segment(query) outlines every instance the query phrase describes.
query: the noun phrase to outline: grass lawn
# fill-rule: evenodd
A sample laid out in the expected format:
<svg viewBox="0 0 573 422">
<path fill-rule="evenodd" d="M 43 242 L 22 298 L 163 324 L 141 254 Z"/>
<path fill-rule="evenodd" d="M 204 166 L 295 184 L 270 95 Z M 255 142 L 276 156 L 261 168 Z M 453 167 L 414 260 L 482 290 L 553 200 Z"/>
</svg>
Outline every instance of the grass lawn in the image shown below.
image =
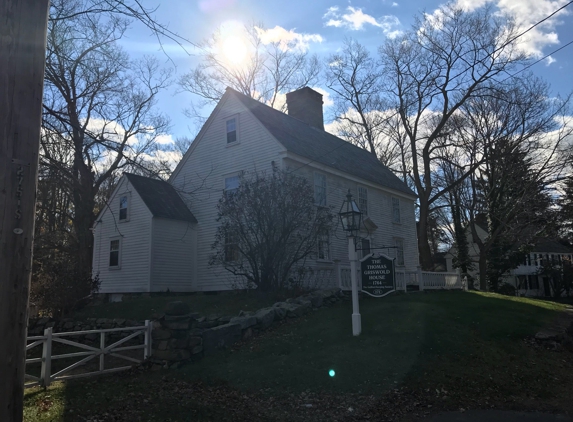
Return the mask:
<svg viewBox="0 0 573 422">
<path fill-rule="evenodd" d="M 220 316 L 227 315 L 236 316 L 241 310 L 248 311 L 255 311 L 261 308 L 270 306 L 282 298 L 263 296 L 254 292 L 236 292 L 227 294 L 203 294 L 181 295 L 157 294 L 159 295 L 128 297 L 125 301 L 114 303 L 107 303 L 89 306 L 75 313 L 73 317 L 78 319 L 91 318 L 119 318 L 135 320 L 141 320 L 150 319 L 155 314 L 163 313 L 168 302 L 181 301 L 188 304 L 192 312 L 197 312 L 202 315 L 216 314 Z"/>
<path fill-rule="evenodd" d="M 551 321 L 565 308 L 563 304 L 524 298 L 512 298 L 491 294 L 452 292 L 434 292 L 361 299 L 362 336 L 351 336 L 351 305 L 349 301 L 310 314 L 282 325 L 236 348 L 176 370 L 136 373 L 56 385 L 46 391 L 37 389 L 26 392 L 26 421 L 84 420 L 78 416 L 99 415 L 95 420 L 206 421 L 262 420 L 266 421 L 341 420 L 395 420 L 431 410 L 490 407 L 509 409 L 573 412 L 573 355 L 566 351 L 551 351 L 532 346 L 523 340 Z M 329 377 L 330 368 L 337 374 Z"/>
</svg>

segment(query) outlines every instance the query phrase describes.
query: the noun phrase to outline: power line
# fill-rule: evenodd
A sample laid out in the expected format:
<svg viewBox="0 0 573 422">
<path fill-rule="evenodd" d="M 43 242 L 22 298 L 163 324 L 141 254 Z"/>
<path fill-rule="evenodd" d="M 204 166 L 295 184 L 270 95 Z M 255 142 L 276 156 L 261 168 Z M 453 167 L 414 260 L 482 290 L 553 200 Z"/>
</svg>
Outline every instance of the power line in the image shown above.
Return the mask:
<svg viewBox="0 0 573 422">
<path fill-rule="evenodd" d="M 501 83 L 513 77 L 535 65 L 551 56 L 552 55 L 556 53 L 570 45 L 573 44 L 573 40 L 566 44 L 556 50 L 555 50 L 536 61 L 527 66 L 513 74 L 510 75 L 504 79 L 499 82 Z"/>
<path fill-rule="evenodd" d="M 507 46 L 539 25 L 552 17 L 559 12 L 572 4 L 573 4 L 573 0 L 556 10 L 524 31 L 515 36 L 493 51 L 492 54 L 493 54 Z M 500 83 L 509 79 L 530 68 L 541 61 L 563 49 L 573 43 L 573 40 L 563 46 L 524 68 L 500 81 Z M 341 144 L 324 154 L 288 172 L 291 173 L 296 171 L 316 161 L 329 155 L 346 144 Z M 387 118 L 388 121 L 400 113 L 397 111 Z M 469 66 L 459 74 L 463 74 L 473 66 Z M 482 62 L 485 58 L 479 61 Z M 412 103 L 407 105 L 415 103 L 413 100 Z"/>
</svg>

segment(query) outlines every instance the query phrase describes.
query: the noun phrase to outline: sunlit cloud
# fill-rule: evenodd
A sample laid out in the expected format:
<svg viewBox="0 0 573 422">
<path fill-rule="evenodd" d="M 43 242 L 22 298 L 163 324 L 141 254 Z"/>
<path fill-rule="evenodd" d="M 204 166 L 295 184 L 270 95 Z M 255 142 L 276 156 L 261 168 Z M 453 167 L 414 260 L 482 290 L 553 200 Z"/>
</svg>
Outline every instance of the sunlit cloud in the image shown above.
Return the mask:
<svg viewBox="0 0 573 422">
<path fill-rule="evenodd" d="M 390 38 L 394 38 L 403 32 L 398 29 L 401 25 L 399 19 L 393 15 L 386 15 L 377 19 L 371 15 L 364 13 L 362 9 L 348 6 L 345 13 L 340 11 L 337 6 L 329 8 L 323 17 L 326 21 L 325 26 L 339 27 L 343 27 L 350 30 L 362 30 L 369 26 L 381 28 L 384 34 Z"/>
<path fill-rule="evenodd" d="M 514 19 L 518 28 L 518 32 L 522 32 L 543 19 L 567 3 L 567 0 L 457 0 L 455 5 L 459 6 L 468 11 L 473 11 L 490 3 L 496 6 L 500 15 L 505 15 Z M 556 15 L 527 32 L 528 33 L 519 38 L 518 43 L 520 49 L 533 57 L 542 57 L 544 48 L 560 44 L 558 36 L 555 30 L 557 26 L 563 23 L 562 17 L 571 13 L 566 8 Z M 430 17 L 441 13 L 440 9 L 436 9 Z M 545 63 L 548 65 L 552 64 L 556 59 L 550 59 Z"/>
<path fill-rule="evenodd" d="M 323 37 L 318 34 L 313 34 L 299 33 L 292 29 L 288 30 L 280 26 L 276 26 L 273 28 L 267 29 L 256 27 L 255 28 L 260 39 L 263 44 L 277 43 L 283 51 L 294 50 L 307 51 L 309 48 L 311 43 L 319 43 L 323 42 Z"/>
</svg>

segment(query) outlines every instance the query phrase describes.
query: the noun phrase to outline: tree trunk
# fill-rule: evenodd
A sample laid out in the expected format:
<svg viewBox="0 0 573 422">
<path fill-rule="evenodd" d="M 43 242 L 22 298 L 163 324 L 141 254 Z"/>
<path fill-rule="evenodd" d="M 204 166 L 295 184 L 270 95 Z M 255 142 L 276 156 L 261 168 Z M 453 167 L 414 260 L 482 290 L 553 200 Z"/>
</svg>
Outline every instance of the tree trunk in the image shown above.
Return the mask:
<svg viewBox="0 0 573 422">
<path fill-rule="evenodd" d="M 48 0 L 0 0 L 0 314 L 0 422 L 20 422 L 23 418 L 23 399 L 29 291 L 32 261 L 39 149 L 48 10 Z"/>
<path fill-rule="evenodd" d="M 486 291 L 488 290 L 487 279 L 487 255 L 484 251 L 480 250 L 479 263 L 479 270 L 480 290 L 482 291 Z"/>
<path fill-rule="evenodd" d="M 428 205 L 424 201 L 420 201 L 420 219 L 418 225 L 418 245 L 420 261 L 420 264 L 424 270 L 431 270 L 433 267 L 433 263 L 431 249 L 428 242 L 428 235 L 427 231 L 428 223 Z"/>
</svg>

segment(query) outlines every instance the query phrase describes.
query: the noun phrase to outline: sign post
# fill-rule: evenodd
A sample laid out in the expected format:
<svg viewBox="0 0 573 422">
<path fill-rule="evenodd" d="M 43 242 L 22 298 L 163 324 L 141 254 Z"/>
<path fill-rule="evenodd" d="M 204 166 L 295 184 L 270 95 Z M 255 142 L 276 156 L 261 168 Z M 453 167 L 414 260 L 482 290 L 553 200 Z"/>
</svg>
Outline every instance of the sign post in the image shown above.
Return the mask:
<svg viewBox="0 0 573 422">
<path fill-rule="evenodd" d="M 394 259 L 381 254 L 376 258 L 373 253 L 364 257 L 361 261 L 362 291 L 367 294 L 374 297 L 383 297 L 395 291 L 395 270 Z"/>
</svg>

